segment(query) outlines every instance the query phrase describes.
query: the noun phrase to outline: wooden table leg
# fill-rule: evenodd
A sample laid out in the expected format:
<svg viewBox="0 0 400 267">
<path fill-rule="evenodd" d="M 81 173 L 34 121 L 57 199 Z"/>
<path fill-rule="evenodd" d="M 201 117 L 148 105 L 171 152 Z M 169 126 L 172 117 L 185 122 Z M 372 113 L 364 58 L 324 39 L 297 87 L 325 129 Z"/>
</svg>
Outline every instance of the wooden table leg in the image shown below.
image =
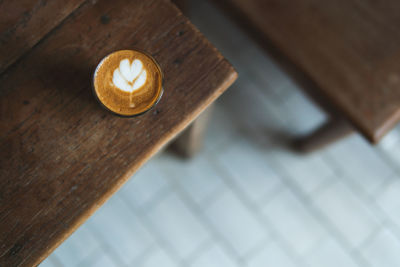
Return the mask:
<svg viewBox="0 0 400 267">
<path fill-rule="evenodd" d="M 349 122 L 339 117 L 331 117 L 331 118 L 314 131 L 308 135 L 297 139 L 294 142 L 294 148 L 301 152 L 308 153 L 322 148 L 327 145 L 332 143 L 354 132 L 354 130 Z"/>
<path fill-rule="evenodd" d="M 199 116 L 189 127 L 182 132 L 170 146 L 171 151 L 172 150 L 181 156 L 188 158 L 193 156 L 201 149 L 206 131 L 209 119 L 211 116 L 213 105 L 211 105 L 204 111 Z M 189 5 L 190 0 L 171 0 L 186 16 L 189 16 Z"/>
<path fill-rule="evenodd" d="M 184 157 L 188 158 L 194 156 L 202 147 L 203 142 L 209 120 L 211 117 L 213 106 L 211 105 L 197 117 L 195 121 L 183 131 L 171 145 L 171 149 L 175 152 Z"/>
</svg>

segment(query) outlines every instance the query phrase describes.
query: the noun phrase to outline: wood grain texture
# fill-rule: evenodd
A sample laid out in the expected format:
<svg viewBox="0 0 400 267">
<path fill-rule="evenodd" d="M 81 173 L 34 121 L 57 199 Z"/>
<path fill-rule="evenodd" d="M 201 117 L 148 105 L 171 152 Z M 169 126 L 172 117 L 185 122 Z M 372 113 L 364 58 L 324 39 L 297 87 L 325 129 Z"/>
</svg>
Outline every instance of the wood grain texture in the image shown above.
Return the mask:
<svg viewBox="0 0 400 267">
<path fill-rule="evenodd" d="M 31 266 L 39 263 L 95 211 L 101 205 L 148 159 L 189 124 L 235 80 L 237 75 L 233 68 L 169 1 L 163 0 L 142 1 L 138 0 L 88 1 L 74 12 L 63 24 L 0 77 L 0 266 Z M 160 102 L 153 110 L 137 118 L 122 118 L 114 116 L 101 108 L 91 94 L 91 76 L 99 60 L 112 51 L 132 47 L 146 50 L 156 58 L 164 72 L 164 95 Z"/>
<path fill-rule="evenodd" d="M 59 0 L 54 0 L 50 1 L 46 0 L 4 0 L 0 2 L 0 12 L 1 16 L 0 23 L 0 73 L 2 73 L 7 67 L 13 63 L 39 41 L 80 5 L 85 1 L 83 0 L 71 0 L 67 1 Z"/>
<path fill-rule="evenodd" d="M 247 26 L 251 27 L 270 41 L 285 55 L 317 86 L 319 92 L 324 98 L 329 100 L 337 110 L 354 124 L 357 129 L 373 142 L 379 141 L 400 119 L 400 35 L 398 29 L 400 25 L 400 1 L 346 0 L 331 1 L 309 0 L 301 1 L 279 0 L 215 0 L 225 4 L 225 8 L 241 14 L 241 18 L 245 18 Z"/>
</svg>

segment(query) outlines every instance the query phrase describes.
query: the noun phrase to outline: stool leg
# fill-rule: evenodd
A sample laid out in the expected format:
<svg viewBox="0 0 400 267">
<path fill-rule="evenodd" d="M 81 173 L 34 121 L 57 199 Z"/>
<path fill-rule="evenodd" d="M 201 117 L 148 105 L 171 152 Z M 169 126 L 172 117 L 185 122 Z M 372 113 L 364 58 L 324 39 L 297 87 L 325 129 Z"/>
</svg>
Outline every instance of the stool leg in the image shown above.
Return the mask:
<svg viewBox="0 0 400 267">
<path fill-rule="evenodd" d="M 345 120 L 341 118 L 336 117 L 332 117 L 313 132 L 306 136 L 298 138 L 294 142 L 294 147 L 297 151 L 308 153 L 324 147 L 340 139 L 345 137 L 354 132 L 352 126 Z"/>
<path fill-rule="evenodd" d="M 209 120 L 211 117 L 213 107 L 209 106 L 206 110 L 204 110 L 188 128 L 183 131 L 171 145 L 171 149 L 178 153 L 180 155 L 188 158 L 194 156 L 202 147 L 203 142 Z"/>
</svg>

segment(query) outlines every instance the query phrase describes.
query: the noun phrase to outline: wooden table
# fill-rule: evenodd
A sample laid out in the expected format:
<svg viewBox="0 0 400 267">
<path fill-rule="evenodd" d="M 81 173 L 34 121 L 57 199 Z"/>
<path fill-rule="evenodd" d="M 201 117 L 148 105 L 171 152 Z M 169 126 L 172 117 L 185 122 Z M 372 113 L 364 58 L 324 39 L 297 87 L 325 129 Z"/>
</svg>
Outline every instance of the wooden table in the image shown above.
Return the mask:
<svg viewBox="0 0 400 267">
<path fill-rule="evenodd" d="M 88 1 L 82 0 L 60 1 L 23 0 L 19 1 L 6 0 L 0 2 L 1 18 L 0 32 L 0 262 L 0 266 L 29 266 L 38 264 L 48 255 L 114 193 L 119 189 L 136 170 L 190 123 L 234 81 L 237 75 L 231 66 L 179 11 L 173 4 L 166 0 L 109 0 Z M 99 60 L 112 51 L 132 47 L 143 49 L 152 54 L 161 65 L 165 76 L 164 95 L 157 107 L 143 116 L 128 119 L 114 116 L 102 109 L 92 96 L 91 87 L 91 76 Z"/>
<path fill-rule="evenodd" d="M 383 1 L 365 0 L 338 0 L 332 1 L 310 0 L 295 1 L 289 0 L 215 0 L 224 10 L 228 10 L 232 14 L 264 44 L 272 51 L 278 51 L 285 59 L 294 64 L 296 70 L 304 80 L 308 81 L 306 87 L 310 88 L 334 110 L 334 117 L 338 115 L 348 121 L 371 142 L 377 143 L 400 119 L 400 1 L 394 0 Z M 333 129 L 342 123 L 334 118 L 338 123 L 334 123 L 327 128 Z"/>
</svg>

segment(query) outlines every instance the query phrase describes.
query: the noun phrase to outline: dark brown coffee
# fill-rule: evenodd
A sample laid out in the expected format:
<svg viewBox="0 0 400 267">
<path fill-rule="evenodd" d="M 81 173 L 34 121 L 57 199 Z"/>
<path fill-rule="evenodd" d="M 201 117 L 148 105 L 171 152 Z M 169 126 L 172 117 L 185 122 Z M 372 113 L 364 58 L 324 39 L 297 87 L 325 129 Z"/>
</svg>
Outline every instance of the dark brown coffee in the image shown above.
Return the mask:
<svg viewBox="0 0 400 267">
<path fill-rule="evenodd" d="M 162 73 L 160 68 L 156 61 L 150 56 L 143 52 L 135 50 L 121 50 L 113 53 L 105 57 L 99 64 L 96 69 L 94 76 L 94 90 L 97 97 L 102 104 L 108 109 L 117 114 L 124 116 L 132 116 L 140 114 L 148 110 L 156 104 L 162 95 Z"/>
</svg>

